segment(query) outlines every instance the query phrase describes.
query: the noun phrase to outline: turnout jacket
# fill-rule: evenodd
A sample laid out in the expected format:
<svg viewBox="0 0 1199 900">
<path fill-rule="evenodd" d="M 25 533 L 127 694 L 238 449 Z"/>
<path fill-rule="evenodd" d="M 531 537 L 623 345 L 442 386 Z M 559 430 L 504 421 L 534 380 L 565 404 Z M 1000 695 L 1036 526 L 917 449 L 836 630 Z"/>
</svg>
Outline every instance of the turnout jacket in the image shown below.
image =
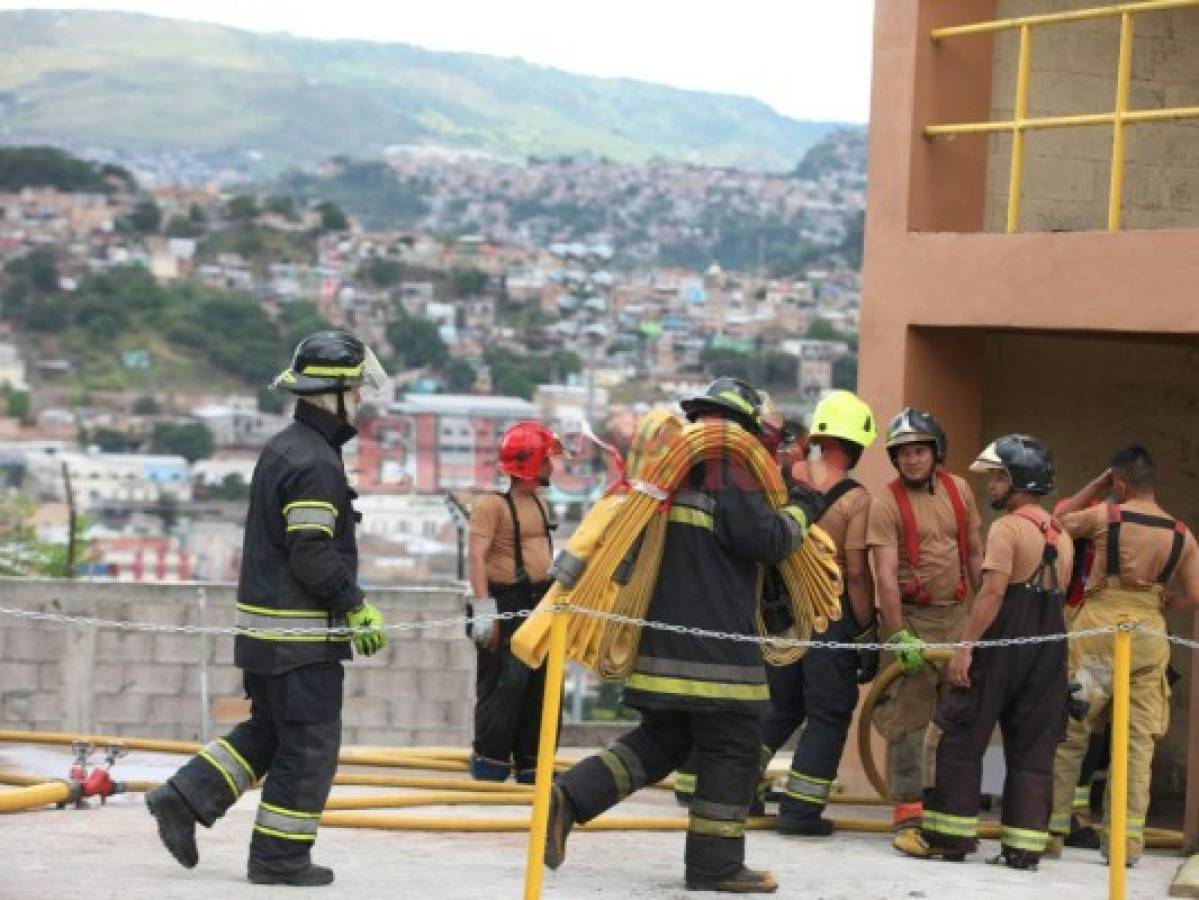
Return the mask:
<svg viewBox="0 0 1199 900">
<path fill-rule="evenodd" d="M 331 413 L 306 402 L 297 402 L 294 422 L 270 439 L 260 456 L 252 478 L 237 597 L 237 626 L 266 630 L 240 633 L 235 637 L 235 664 L 248 672 L 279 674 L 304 665 L 348 659 L 352 656 L 349 636 L 303 635 L 272 633 L 270 628 L 316 628 L 345 626 L 345 615 L 362 602 L 364 594 L 357 584 L 356 514 L 351 503 L 356 494 L 349 486 L 344 471 L 340 449 L 357 431 Z"/>
<path fill-rule="evenodd" d="M 766 501 L 758 484 L 744 469 L 726 459 L 700 463 L 689 474 L 685 487 L 672 496 L 658 580 L 648 613 L 648 620 L 743 635 L 757 635 L 760 565 L 778 563 L 800 545 L 808 527 L 803 511 L 792 505 L 776 511 Z M 645 709 L 731 709 L 749 712 L 765 707 L 769 697 L 761 648 L 755 643 L 693 636 L 646 627 L 642 632 L 635 668 L 625 683 L 624 702 L 631 707 Z"/>
</svg>

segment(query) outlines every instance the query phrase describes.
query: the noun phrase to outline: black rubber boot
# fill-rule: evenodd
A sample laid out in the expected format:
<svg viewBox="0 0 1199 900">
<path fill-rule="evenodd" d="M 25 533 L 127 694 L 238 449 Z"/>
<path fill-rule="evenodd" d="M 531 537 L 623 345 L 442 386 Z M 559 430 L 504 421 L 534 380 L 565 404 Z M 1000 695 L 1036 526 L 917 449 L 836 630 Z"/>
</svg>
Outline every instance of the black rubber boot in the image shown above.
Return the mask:
<svg viewBox="0 0 1199 900">
<path fill-rule="evenodd" d="M 693 876 L 686 876 L 686 889 L 693 891 L 707 891 L 731 893 L 774 893 L 778 888 L 778 882 L 770 872 L 743 867 L 737 872 L 728 876 L 717 878 L 708 878 Z"/>
<path fill-rule="evenodd" d="M 777 829 L 779 833 L 785 835 L 822 837 L 832 835 L 834 828 L 832 821 L 822 817 L 798 816 L 789 817 L 781 813 L 777 820 Z"/>
<path fill-rule="evenodd" d="M 198 851 L 195 839 L 195 828 L 197 819 L 180 793 L 167 781 L 144 795 L 147 808 L 156 821 L 159 837 L 172 856 L 185 868 L 194 868 L 198 862 Z"/>
<path fill-rule="evenodd" d="M 1041 854 L 1033 851 L 1003 847 L 1000 853 L 986 862 L 997 865 L 1002 864 L 1014 869 L 1021 870 L 1036 871 L 1039 863 Z"/>
<path fill-rule="evenodd" d="M 1065 846 L 1095 850 L 1100 849 L 1100 838 L 1098 832 L 1092 827 L 1083 825 L 1077 816 L 1071 815 L 1071 830 L 1064 840 Z"/>
<path fill-rule="evenodd" d="M 566 842 L 576 820 L 573 809 L 565 792 L 559 785 L 555 784 L 551 786 L 550 808 L 549 809 L 544 859 L 546 866 L 552 870 L 557 870 L 566 858 Z"/>
<path fill-rule="evenodd" d="M 248 879 L 251 883 L 263 885 L 308 886 L 324 886 L 334 882 L 334 872 L 330 868 L 310 863 L 307 868 L 291 872 L 275 872 L 268 870 L 249 868 L 248 873 Z"/>
</svg>

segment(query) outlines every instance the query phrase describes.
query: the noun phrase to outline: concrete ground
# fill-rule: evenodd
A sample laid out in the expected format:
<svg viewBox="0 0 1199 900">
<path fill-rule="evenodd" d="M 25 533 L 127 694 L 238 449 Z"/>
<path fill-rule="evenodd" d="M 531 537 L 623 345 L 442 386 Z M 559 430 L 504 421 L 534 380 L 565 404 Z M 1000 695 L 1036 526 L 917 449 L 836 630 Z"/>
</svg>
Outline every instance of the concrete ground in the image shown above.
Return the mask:
<svg viewBox="0 0 1199 900">
<path fill-rule="evenodd" d="M 246 850 L 257 801 L 254 793 L 244 797 L 214 829 L 199 831 L 200 864 L 185 871 L 163 849 L 140 795 L 114 796 L 104 808 L 33 811 L 0 816 L 0 899 L 21 900 L 55 898 L 193 898 L 203 900 L 288 896 L 289 889 L 252 886 L 245 879 Z M 891 850 L 887 835 L 847 833 L 820 840 L 785 838 L 771 832 L 752 832 L 748 839 L 749 864 L 774 870 L 781 886 L 777 896 L 851 900 L 902 900 L 908 898 L 1060 900 L 1107 897 L 1108 871 L 1093 851 L 1068 850 L 1061 861 L 1046 861 L 1037 873 L 1016 872 L 983 863 L 999 846 L 991 840 L 964 865 L 908 859 Z M 336 869 L 337 881 L 318 896 L 354 898 L 385 896 L 424 898 L 514 898 L 522 896 L 526 843 L 523 833 L 411 833 L 323 828 L 313 858 Z M 682 885 L 683 833 L 577 833 L 571 838 L 567 863 L 557 872 L 545 872 L 544 898 L 691 898 Z M 1177 855 L 1152 851 L 1128 875 L 1128 898 L 1163 898 L 1181 861 Z M 0 745 L 0 771 L 61 776 L 69 766 L 67 748 L 31 748 Z M 162 779 L 180 762 L 180 758 L 136 752 L 117 764 L 118 777 Z M 618 808 L 621 815 L 678 815 L 672 796 L 665 792 L 645 791 Z M 523 808 L 432 807 L 397 811 L 398 815 L 491 816 L 524 817 Z M 837 807 L 837 817 L 878 817 L 880 809 Z M 386 790 L 338 787 L 337 794 Z"/>
</svg>

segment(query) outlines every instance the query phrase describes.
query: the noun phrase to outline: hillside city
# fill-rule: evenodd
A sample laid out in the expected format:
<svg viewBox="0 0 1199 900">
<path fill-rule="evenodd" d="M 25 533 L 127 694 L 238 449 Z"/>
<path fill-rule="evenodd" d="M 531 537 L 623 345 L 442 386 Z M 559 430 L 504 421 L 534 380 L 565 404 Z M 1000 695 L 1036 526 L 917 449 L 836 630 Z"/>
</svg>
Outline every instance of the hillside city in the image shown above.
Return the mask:
<svg viewBox="0 0 1199 900">
<path fill-rule="evenodd" d="M 796 417 L 831 387 L 855 385 L 865 168 L 864 134 L 845 129 L 814 145 L 788 174 L 770 174 L 660 160 L 644 163 L 565 157 L 514 162 L 474 152 L 401 148 L 376 161 L 341 158 L 258 183 L 200 167 L 181 180 L 171 160 L 149 155 L 119 164 L 92 162 L 43 147 L 0 148 L 0 500 L 0 573 L 75 573 L 124 580 L 236 579 L 246 492 L 257 452 L 290 413 L 266 386 L 300 336 L 325 326 L 351 329 L 374 347 L 392 377 L 391 397 L 369 415 L 345 453 L 361 512 L 362 579 L 368 584 L 456 574 L 461 504 L 475 492 L 499 487 L 494 449 L 504 428 L 518 419 L 539 417 L 579 446 L 548 495 L 559 518 L 570 524 L 604 490 L 608 476 L 597 449 L 577 437 L 588 430 L 622 448 L 637 415 L 656 404 L 672 405 L 720 371 L 752 378 Z"/>
</svg>

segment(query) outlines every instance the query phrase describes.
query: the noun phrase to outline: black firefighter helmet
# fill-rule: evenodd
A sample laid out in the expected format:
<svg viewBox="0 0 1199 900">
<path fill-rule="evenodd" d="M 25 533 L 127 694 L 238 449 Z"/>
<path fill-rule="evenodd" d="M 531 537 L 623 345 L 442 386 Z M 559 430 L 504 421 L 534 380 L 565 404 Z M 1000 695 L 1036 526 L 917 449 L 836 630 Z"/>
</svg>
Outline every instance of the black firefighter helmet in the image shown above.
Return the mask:
<svg viewBox="0 0 1199 900">
<path fill-rule="evenodd" d="M 762 430 L 763 399 L 760 393 L 744 380 L 730 377 L 717 377 L 700 394 L 684 400 L 680 404 L 688 420 L 694 422 L 701 414 L 714 413 L 737 422 L 753 434 L 760 434 Z"/>
<path fill-rule="evenodd" d="M 1009 480 L 1012 491 L 1042 496 L 1050 494 L 1054 491 L 1054 466 L 1051 452 L 1042 442 L 1031 436 L 1020 434 L 1009 434 L 998 439 L 987 446 L 969 468 L 973 472 L 1003 471 Z"/>
<path fill-rule="evenodd" d="M 367 391 L 380 393 L 386 388 L 387 376 L 371 349 L 350 332 L 336 330 L 315 332 L 303 339 L 296 347 L 290 367 L 279 374 L 272 382 L 271 387 L 285 390 L 298 395 L 313 395 L 325 393 L 340 393 L 359 386 Z"/>
<path fill-rule="evenodd" d="M 932 446 L 937 464 L 943 464 L 947 456 L 948 444 L 945 432 L 935 418 L 928 412 L 908 406 L 893 418 L 888 427 L 886 437 L 886 447 L 893 465 L 897 465 L 898 447 L 907 444 L 928 444 Z"/>
</svg>

